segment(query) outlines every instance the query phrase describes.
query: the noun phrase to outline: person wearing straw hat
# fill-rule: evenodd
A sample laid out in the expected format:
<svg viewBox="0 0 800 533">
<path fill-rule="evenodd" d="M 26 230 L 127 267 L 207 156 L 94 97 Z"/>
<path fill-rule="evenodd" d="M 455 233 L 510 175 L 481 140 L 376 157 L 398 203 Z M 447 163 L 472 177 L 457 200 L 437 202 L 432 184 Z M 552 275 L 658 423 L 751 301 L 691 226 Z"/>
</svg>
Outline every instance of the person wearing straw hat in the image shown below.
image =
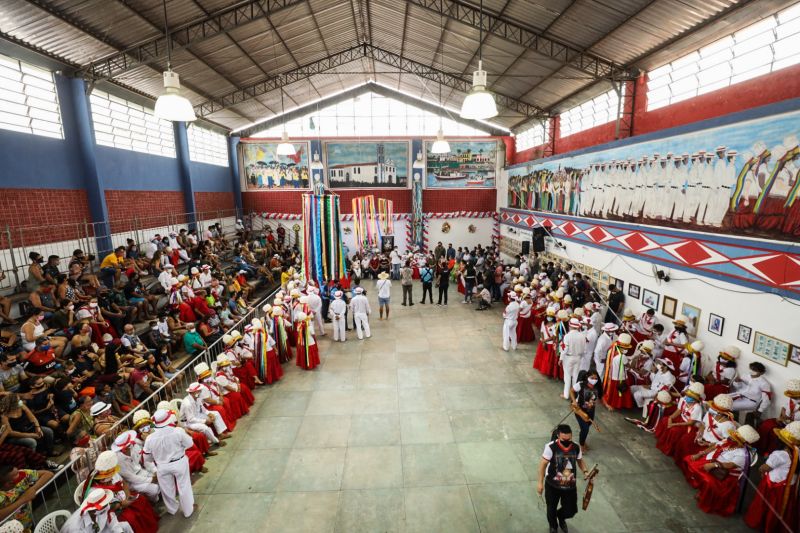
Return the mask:
<svg viewBox="0 0 800 533">
<path fill-rule="evenodd" d="M 779 442 L 775 429 L 781 429 L 791 422 L 800 421 L 800 379 L 795 378 L 787 381 L 784 393 L 788 401 L 781 409 L 777 417 L 762 421 L 757 428 L 761 437 L 759 441 L 758 449 L 761 454 L 766 454 L 778 448 Z"/>
<path fill-rule="evenodd" d="M 197 382 L 192 382 L 186 390 L 187 394 L 181 402 L 179 417 L 182 423 L 190 429 L 204 435 L 208 442 L 213 445 L 217 445 L 221 447 L 227 445 L 224 440 L 230 438 L 230 435 L 223 419 L 219 414 L 208 410 L 200 398 L 204 387 Z"/>
<path fill-rule="evenodd" d="M 665 420 L 675 412 L 677 407 L 673 397 L 668 390 L 659 390 L 654 399 L 648 406 L 646 417 L 642 420 L 626 417 L 625 420 L 636 425 L 641 429 L 649 433 L 655 433 L 662 421 Z M 665 425 L 661 425 L 662 429 Z"/>
<path fill-rule="evenodd" d="M 174 412 L 163 410 L 157 410 L 153 416 L 155 431 L 145 442 L 143 451 L 145 457 L 149 457 L 155 464 L 157 468 L 157 478 L 167 512 L 173 515 L 180 509 L 185 517 L 191 516 L 194 510 L 194 497 L 191 484 L 188 459 L 185 454 L 185 450 L 193 446 L 193 441 L 185 431 L 177 427 Z"/>
<path fill-rule="evenodd" d="M 346 341 L 345 329 L 345 314 L 347 310 L 347 305 L 344 299 L 344 293 L 340 290 L 338 290 L 333 293 L 334 300 L 329 304 L 329 315 L 333 323 L 333 340 L 344 342 Z"/>
<path fill-rule="evenodd" d="M 232 415 L 238 420 L 249 413 L 249 405 L 240 391 L 239 383 L 224 370 L 231 366 L 226 354 L 222 353 L 217 356 L 216 363 L 216 370 L 213 377 L 224 397 L 224 404 L 230 407 Z"/>
<path fill-rule="evenodd" d="M 758 431 L 748 425 L 743 425 L 738 428 L 729 428 L 724 439 L 717 445 L 711 446 L 692 456 L 686 458 L 687 479 L 693 488 L 700 489 L 697 495 L 698 507 L 705 512 L 725 516 L 731 516 L 739 506 L 740 498 L 748 477 L 751 464 L 757 456 L 753 446 L 759 439 Z"/>
<path fill-rule="evenodd" d="M 638 321 L 632 327 L 632 335 L 637 342 L 641 342 L 652 338 L 653 332 L 653 328 L 655 324 L 655 310 L 649 307 L 640 317 Z"/>
<path fill-rule="evenodd" d="M 686 346 L 689 342 L 687 327 L 690 321 L 685 315 L 681 315 L 673 320 L 673 330 L 668 336 L 664 342 L 664 349 L 662 357 L 669 358 L 672 362 L 674 368 L 679 369 L 681 360 L 686 351 Z"/>
<path fill-rule="evenodd" d="M 314 337 L 310 330 L 310 323 L 311 319 L 302 311 L 298 311 L 295 315 L 295 327 L 297 338 L 296 360 L 295 362 L 297 366 L 305 370 L 312 370 L 317 367 L 320 363 L 318 346 Z"/>
<path fill-rule="evenodd" d="M 556 342 L 556 325 L 555 321 L 556 315 L 556 309 L 552 306 L 547 308 L 545 321 L 541 323 L 539 340 L 533 362 L 533 368 L 546 376 L 551 364 L 551 360 L 555 358 Z"/>
<path fill-rule="evenodd" d="M 83 484 L 84 497 L 88 495 L 92 489 L 102 489 L 110 491 L 112 495 L 111 509 L 117 513 L 120 521 L 128 522 L 136 533 L 154 533 L 158 531 L 159 516 L 154 510 L 150 500 L 131 493 L 130 488 L 120 474 L 120 468 L 115 452 L 108 450 L 99 454 L 95 462 L 94 470 Z"/>
<path fill-rule="evenodd" d="M 677 378 L 680 388 L 686 387 L 690 379 L 698 379 L 702 374 L 702 351 L 704 348 L 704 343 L 699 340 L 695 340 L 687 345 L 680 365 Z"/>
<path fill-rule="evenodd" d="M 78 510 L 75 511 L 61 527 L 60 533 L 135 533 L 128 522 L 118 520 L 117 515 L 110 509 L 113 501 L 113 495 L 111 491 L 97 488 L 91 490 L 84 498 Z"/>
<path fill-rule="evenodd" d="M 656 447 L 666 455 L 674 456 L 675 447 L 682 437 L 688 434 L 693 434 L 696 427 L 700 425 L 703 418 L 704 387 L 702 383 L 692 382 L 684 392 L 678 403 L 676 411 L 664 421 L 658 424 L 655 431 L 657 440 Z"/>
<path fill-rule="evenodd" d="M 518 301 L 518 297 L 516 291 L 509 293 L 509 302 L 504 309 L 503 316 L 504 320 L 502 330 L 503 337 L 502 340 L 502 347 L 504 351 L 509 351 L 509 347 L 513 350 L 517 350 L 517 325 L 520 309 L 520 305 Z"/>
<path fill-rule="evenodd" d="M 641 408 L 650 400 L 656 397 L 658 393 L 664 391 L 668 393 L 673 388 L 676 379 L 669 367 L 670 361 L 665 359 L 658 359 L 655 363 L 656 371 L 650 377 L 650 386 L 638 385 L 631 386 L 631 391 L 637 407 Z"/>
<path fill-rule="evenodd" d="M 220 389 L 214 378 L 212 372 L 207 363 L 201 362 L 194 366 L 194 371 L 197 376 L 198 382 L 202 388 L 199 398 L 208 410 L 214 412 L 221 417 L 229 431 L 234 431 L 236 424 L 236 420 L 232 415 L 229 407 L 225 405 L 224 398 Z"/>
<path fill-rule="evenodd" d="M 387 321 L 389 319 L 390 309 L 391 288 L 392 284 L 389 278 L 391 276 L 386 272 L 382 272 L 378 274 L 378 280 L 376 283 L 376 287 L 378 291 L 379 309 L 379 319 L 383 321 L 384 311 L 385 311 Z"/>
<path fill-rule="evenodd" d="M 157 481 L 155 469 L 149 470 L 140 462 L 143 444 L 138 438 L 135 430 L 128 430 L 117 436 L 110 449 L 116 454 L 119 467 L 119 473 L 133 491 L 145 495 L 154 503 L 159 500 L 160 491 Z"/>
<path fill-rule="evenodd" d="M 757 410 L 757 416 L 760 418 L 770 407 L 772 396 L 772 388 L 769 382 L 764 377 L 767 368 L 761 363 L 757 361 L 749 363 L 749 375 L 734 378 L 731 384 L 731 395 L 733 399 L 732 411 L 753 410 Z"/>
<path fill-rule="evenodd" d="M 528 343 L 534 341 L 535 338 L 533 328 L 533 316 L 532 318 L 533 304 L 530 288 L 524 287 L 522 291 L 522 295 L 519 302 L 520 308 L 516 331 L 517 343 Z"/>
<path fill-rule="evenodd" d="M 705 375 L 706 388 L 710 396 L 723 393 L 729 393 L 731 384 L 737 373 L 737 360 L 741 353 L 740 349 L 735 346 L 727 346 L 720 351 L 713 370 Z"/>
<path fill-rule="evenodd" d="M 631 385 L 635 385 L 640 386 L 649 384 L 651 374 L 653 370 L 654 362 L 653 356 L 654 344 L 652 340 L 647 339 L 638 343 L 628 366 L 628 371 L 631 382 Z"/>
<path fill-rule="evenodd" d="M 563 369 L 564 388 L 561 397 L 568 400 L 570 399 L 570 391 L 576 383 L 582 358 L 586 348 L 586 338 L 582 330 L 581 321 L 577 318 L 571 318 L 568 323 L 569 325 L 569 332 L 565 335 L 560 344 L 560 358 Z"/>
<path fill-rule="evenodd" d="M 782 532 L 787 531 L 785 524 L 791 528 L 797 525 L 798 503 L 798 455 L 800 455 L 800 420 L 789 423 L 785 428 L 774 428 L 773 433 L 778 440 L 779 447 L 770 453 L 765 462 L 759 469 L 762 476 L 753 499 L 744 517 L 745 524 L 754 529 L 767 532 Z"/>
<path fill-rule="evenodd" d="M 617 332 L 619 328 L 618 325 L 612 322 L 608 322 L 602 326 L 602 330 L 598 337 L 593 356 L 596 369 L 600 375 L 604 375 L 605 371 L 605 366 L 609 350 L 613 344 Z"/>
<path fill-rule="evenodd" d="M 736 428 L 731 409 L 732 401 L 730 395 L 719 394 L 712 401 L 706 402 L 707 412 L 703 417 L 695 435 L 689 434 L 684 435 L 675 446 L 673 458 L 676 463 L 687 476 L 688 474 L 687 467 L 688 463 L 682 459 L 688 456 L 698 453 L 707 447 L 722 444 L 727 437 L 729 431 Z"/>
<path fill-rule="evenodd" d="M 357 335 L 360 340 L 366 335 L 367 338 L 371 338 L 371 334 L 369 322 L 369 317 L 371 310 L 368 299 L 363 293 L 363 287 L 356 287 L 354 290 L 355 295 L 352 299 L 350 305 L 352 311 L 353 311 L 355 327 Z"/>
<path fill-rule="evenodd" d="M 205 455 L 210 449 L 209 443 L 201 433 L 191 431 L 191 430 L 181 426 L 178 415 L 174 410 L 169 401 L 163 400 L 157 404 L 157 409 L 162 409 L 172 412 L 176 418 L 176 426 L 182 429 L 192 438 L 193 446 L 186 450 L 186 455 L 189 463 L 190 473 L 197 473 L 195 472 L 207 473 L 208 469 L 205 466 Z"/>
<path fill-rule="evenodd" d="M 631 409 L 634 403 L 633 398 L 628 382 L 627 371 L 628 357 L 627 353 L 631 348 L 632 339 L 629 333 L 621 333 L 610 349 L 608 355 L 609 362 L 605 371 L 603 404 L 610 410 L 623 409 Z"/>
</svg>

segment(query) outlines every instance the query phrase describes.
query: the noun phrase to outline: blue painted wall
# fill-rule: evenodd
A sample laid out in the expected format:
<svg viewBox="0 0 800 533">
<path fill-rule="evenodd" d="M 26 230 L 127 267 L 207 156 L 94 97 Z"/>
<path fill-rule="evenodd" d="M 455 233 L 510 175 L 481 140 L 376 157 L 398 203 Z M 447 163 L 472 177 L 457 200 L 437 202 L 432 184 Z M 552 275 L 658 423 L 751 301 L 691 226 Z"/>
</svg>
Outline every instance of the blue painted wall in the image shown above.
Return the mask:
<svg viewBox="0 0 800 533">
<path fill-rule="evenodd" d="M 230 168 L 202 163 L 191 162 L 190 169 L 194 192 L 232 192 L 234 191 Z"/>
</svg>

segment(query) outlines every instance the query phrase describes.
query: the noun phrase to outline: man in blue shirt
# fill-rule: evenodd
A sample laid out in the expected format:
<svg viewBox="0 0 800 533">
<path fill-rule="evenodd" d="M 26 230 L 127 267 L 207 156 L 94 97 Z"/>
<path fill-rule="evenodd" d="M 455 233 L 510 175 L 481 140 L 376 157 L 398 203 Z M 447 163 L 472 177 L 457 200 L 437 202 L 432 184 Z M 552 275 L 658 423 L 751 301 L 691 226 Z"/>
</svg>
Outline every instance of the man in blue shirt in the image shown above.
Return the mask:
<svg viewBox="0 0 800 533">
<path fill-rule="evenodd" d="M 419 271 L 422 284 L 423 295 L 422 299 L 421 304 L 425 304 L 425 295 L 428 294 L 431 305 L 433 303 L 432 290 L 433 281 L 434 275 L 434 271 L 431 267 L 427 265 L 422 266 Z"/>
</svg>

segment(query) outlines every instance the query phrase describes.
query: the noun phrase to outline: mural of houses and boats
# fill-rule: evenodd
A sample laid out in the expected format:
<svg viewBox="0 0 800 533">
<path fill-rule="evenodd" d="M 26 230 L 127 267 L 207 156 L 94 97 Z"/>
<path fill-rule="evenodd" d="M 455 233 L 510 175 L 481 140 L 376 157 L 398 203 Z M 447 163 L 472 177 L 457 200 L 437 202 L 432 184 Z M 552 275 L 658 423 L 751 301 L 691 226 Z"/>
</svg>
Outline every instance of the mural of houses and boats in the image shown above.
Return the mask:
<svg viewBox="0 0 800 533">
<path fill-rule="evenodd" d="M 456 141 L 450 142 L 451 151 L 446 154 L 435 154 L 431 153 L 432 142 L 426 141 L 427 161 L 427 173 L 426 188 L 495 187 L 498 163 L 498 146 L 497 141 L 471 142 L 464 142 Z"/>
</svg>

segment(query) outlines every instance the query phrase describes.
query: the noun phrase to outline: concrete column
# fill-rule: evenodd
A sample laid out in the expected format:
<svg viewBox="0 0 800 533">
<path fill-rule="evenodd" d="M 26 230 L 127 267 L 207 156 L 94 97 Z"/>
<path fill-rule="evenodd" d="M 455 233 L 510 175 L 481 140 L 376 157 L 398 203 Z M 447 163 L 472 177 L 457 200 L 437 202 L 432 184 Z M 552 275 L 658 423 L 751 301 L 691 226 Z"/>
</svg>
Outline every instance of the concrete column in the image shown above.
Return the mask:
<svg viewBox="0 0 800 533">
<path fill-rule="evenodd" d="M 173 122 L 174 136 L 178 168 L 184 200 L 185 209 L 188 214 L 188 218 L 187 223 L 190 229 L 196 229 L 196 207 L 194 193 L 191 176 L 187 126 L 185 122 L 179 122 Z"/>
<path fill-rule="evenodd" d="M 240 217 L 244 216 L 243 208 L 241 175 L 240 174 L 238 154 L 238 145 L 240 137 L 236 136 L 228 137 L 228 151 L 229 167 L 231 175 L 235 207 Z"/>
</svg>

